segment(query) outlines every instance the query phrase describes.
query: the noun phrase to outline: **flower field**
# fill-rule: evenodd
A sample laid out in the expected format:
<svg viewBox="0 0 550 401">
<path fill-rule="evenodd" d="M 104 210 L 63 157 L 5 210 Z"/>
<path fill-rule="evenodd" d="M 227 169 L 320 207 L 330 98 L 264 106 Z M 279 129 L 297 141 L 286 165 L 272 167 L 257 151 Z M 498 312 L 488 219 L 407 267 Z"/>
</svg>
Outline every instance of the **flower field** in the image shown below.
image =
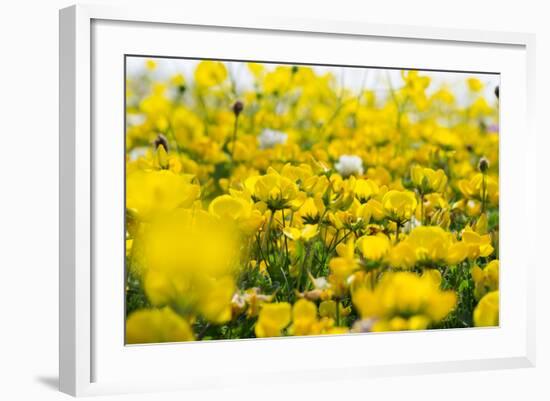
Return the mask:
<svg viewBox="0 0 550 401">
<path fill-rule="evenodd" d="M 459 83 L 454 73 L 439 73 L 437 83 L 432 74 L 419 71 L 393 71 L 393 79 L 366 80 L 351 87 L 342 84 L 342 68 L 192 60 L 185 71 L 161 75 L 163 59 L 139 59 L 142 68 L 126 76 L 126 344 L 416 330 L 499 325 L 499 180 L 498 87 L 481 75 L 461 76 Z M 247 77 L 244 85 L 235 74 L 235 63 Z"/>
</svg>

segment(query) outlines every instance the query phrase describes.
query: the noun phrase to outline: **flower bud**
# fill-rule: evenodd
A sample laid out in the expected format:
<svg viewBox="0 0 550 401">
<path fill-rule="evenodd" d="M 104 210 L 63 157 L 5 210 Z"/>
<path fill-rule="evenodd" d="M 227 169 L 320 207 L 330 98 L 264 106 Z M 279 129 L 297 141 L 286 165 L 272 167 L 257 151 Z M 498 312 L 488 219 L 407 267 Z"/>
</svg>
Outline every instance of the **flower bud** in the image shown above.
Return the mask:
<svg viewBox="0 0 550 401">
<path fill-rule="evenodd" d="M 238 100 L 233 104 L 233 106 L 232 108 L 235 115 L 236 116 L 237 116 L 241 113 L 244 108 L 244 105 L 242 101 Z"/>
<path fill-rule="evenodd" d="M 159 133 L 155 139 L 153 143 L 155 150 L 161 145 L 163 146 L 166 152 L 168 152 L 168 143 L 167 139 L 164 135 Z"/>
<path fill-rule="evenodd" d="M 489 161 L 484 157 L 482 157 L 479 161 L 478 168 L 480 172 L 484 173 L 488 170 L 489 166 Z"/>
</svg>

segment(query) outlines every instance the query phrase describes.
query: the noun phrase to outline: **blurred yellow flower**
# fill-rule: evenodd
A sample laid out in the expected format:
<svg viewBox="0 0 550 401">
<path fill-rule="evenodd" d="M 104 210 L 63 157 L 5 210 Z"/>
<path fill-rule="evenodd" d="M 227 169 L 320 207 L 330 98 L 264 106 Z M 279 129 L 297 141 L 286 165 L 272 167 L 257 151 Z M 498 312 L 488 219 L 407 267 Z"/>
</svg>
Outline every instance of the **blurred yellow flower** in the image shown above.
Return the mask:
<svg viewBox="0 0 550 401">
<path fill-rule="evenodd" d="M 331 273 L 340 278 L 346 278 L 355 270 L 359 267 L 359 260 L 355 254 L 355 243 L 353 239 L 349 239 L 346 243 L 341 243 L 336 247 L 337 257 L 332 258 L 329 264 L 331 271 Z"/>
<path fill-rule="evenodd" d="M 157 64 L 154 60 L 150 59 L 149 58 L 146 62 L 146 68 L 151 71 L 156 69 L 157 65 Z"/>
<path fill-rule="evenodd" d="M 257 337 L 275 337 L 280 336 L 283 329 L 290 324 L 291 318 L 291 305 L 286 302 L 264 304 L 261 309 L 258 320 L 255 326 L 255 333 Z"/>
<path fill-rule="evenodd" d="M 402 241 L 395 245 L 391 250 L 391 252 L 389 252 L 388 259 L 390 266 L 403 269 L 410 269 L 414 267 L 416 262 L 417 258 L 414 246 L 409 244 L 407 241 Z"/>
<path fill-rule="evenodd" d="M 221 84 L 227 77 L 227 70 L 224 64 L 220 62 L 214 61 L 201 61 L 198 65 L 195 71 L 195 80 L 199 86 L 207 88 L 213 86 Z"/>
<path fill-rule="evenodd" d="M 472 277 L 474 281 L 475 285 L 475 295 L 477 299 L 482 298 L 486 293 L 500 289 L 499 288 L 499 260 L 495 259 L 488 263 L 483 270 L 478 265 L 474 265 L 471 270 Z"/>
<path fill-rule="evenodd" d="M 363 319 L 375 319 L 374 331 L 392 330 L 425 329 L 431 324 L 440 322 L 454 309 L 457 300 L 455 292 L 449 291 L 441 291 L 438 286 L 430 276 L 424 276 L 420 277 L 413 273 L 407 272 L 400 272 L 396 273 L 386 273 L 377 285 L 373 291 L 364 287 L 359 287 L 353 294 L 353 302 Z"/>
<path fill-rule="evenodd" d="M 317 309 L 316 305 L 312 302 L 304 299 L 300 299 L 293 305 L 292 312 L 292 318 L 293 322 L 291 328 L 292 332 L 296 335 L 302 335 L 315 334 L 312 333 L 314 326 L 317 322 Z"/>
<path fill-rule="evenodd" d="M 233 276 L 239 250 L 239 239 L 230 225 L 200 210 L 178 209 L 172 213 L 152 221 L 141 234 L 140 240 L 147 244 L 143 251 L 143 260 L 148 268 L 145 273 L 145 289 L 148 296 L 155 305 L 174 304 L 190 315 L 199 314 L 216 323 L 227 321 L 230 317 L 231 300 L 235 286 Z"/>
<path fill-rule="evenodd" d="M 167 342 L 177 342 L 194 340 L 194 335 L 190 325 L 187 321 L 176 314 L 170 308 L 166 307 L 161 309 L 157 309 L 139 310 L 128 316 L 126 323 L 126 344 L 141 344 Z"/>
<path fill-rule="evenodd" d="M 357 246 L 358 248 L 366 259 L 372 261 L 380 261 L 389 251 L 391 246 L 389 238 L 383 234 L 379 234 L 377 235 L 373 235 L 360 237 L 357 242 Z"/>
<path fill-rule="evenodd" d="M 481 327 L 486 326 L 499 326 L 499 291 L 494 291 L 486 294 L 479 302 L 474 311 L 473 317 L 475 326 Z"/>
<path fill-rule="evenodd" d="M 143 171 L 139 170 L 128 174 L 126 186 L 126 207 L 135 211 L 140 218 L 146 221 L 161 214 L 170 212 L 178 208 L 189 208 L 197 198 L 200 192 L 199 186 L 192 183 L 193 176 L 182 175 L 176 174 L 168 170 L 152 171 Z"/>
<path fill-rule="evenodd" d="M 478 92 L 482 90 L 484 85 L 483 84 L 479 79 L 471 77 L 467 79 L 467 84 L 469 89 L 473 92 Z"/>
</svg>

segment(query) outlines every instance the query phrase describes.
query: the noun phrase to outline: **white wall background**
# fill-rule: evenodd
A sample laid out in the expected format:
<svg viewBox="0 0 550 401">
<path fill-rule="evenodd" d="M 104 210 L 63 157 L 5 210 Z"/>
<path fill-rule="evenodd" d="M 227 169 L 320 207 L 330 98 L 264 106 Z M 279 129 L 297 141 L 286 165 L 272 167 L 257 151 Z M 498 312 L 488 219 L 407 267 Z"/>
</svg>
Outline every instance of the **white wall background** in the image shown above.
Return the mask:
<svg viewBox="0 0 550 401">
<path fill-rule="evenodd" d="M 58 9 L 71 4 L 71 0 L 4 0 L 0 17 L 0 136 L 2 141 L 0 160 L 0 400 L 53 400 L 69 398 L 57 392 L 58 252 Z M 158 0 L 151 2 L 136 0 L 95 0 L 96 3 L 124 4 L 149 3 L 154 7 L 178 6 L 192 11 L 199 8 L 226 15 L 245 13 L 252 7 L 262 7 L 262 12 L 274 15 L 347 20 L 359 19 L 371 22 L 512 31 L 526 31 L 537 33 L 537 84 L 538 176 L 539 188 L 532 189 L 533 202 L 537 201 L 540 216 L 537 233 L 527 233 L 538 243 L 537 302 L 537 368 L 531 369 L 376 379 L 360 382 L 334 382 L 272 387 L 255 389 L 257 399 L 301 399 L 334 400 L 351 398 L 368 399 L 448 400 L 509 399 L 549 400 L 548 380 L 550 376 L 550 314 L 548 310 L 550 303 L 550 269 L 545 251 L 548 246 L 550 224 L 548 182 L 550 145 L 547 118 L 550 92 L 550 30 L 545 2 L 534 0 L 515 2 L 467 0 L 448 2 L 421 0 L 355 1 L 295 0 L 243 1 L 239 0 L 215 1 Z M 130 400 L 210 399 L 247 400 L 240 391 L 229 390 L 187 395 L 174 393 L 119 397 Z"/>
</svg>

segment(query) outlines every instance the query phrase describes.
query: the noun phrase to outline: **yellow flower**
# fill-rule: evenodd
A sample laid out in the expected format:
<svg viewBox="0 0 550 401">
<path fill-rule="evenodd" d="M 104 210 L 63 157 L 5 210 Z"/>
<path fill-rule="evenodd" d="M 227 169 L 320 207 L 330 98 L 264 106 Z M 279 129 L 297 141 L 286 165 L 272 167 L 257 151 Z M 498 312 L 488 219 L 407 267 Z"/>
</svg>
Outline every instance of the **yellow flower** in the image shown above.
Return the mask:
<svg viewBox="0 0 550 401">
<path fill-rule="evenodd" d="M 255 326 L 255 333 L 257 337 L 276 337 L 281 336 L 281 332 L 285 327 L 289 325 L 291 318 L 291 305 L 286 302 L 278 302 L 280 303 L 264 304 L 261 309 L 258 320 Z"/>
<path fill-rule="evenodd" d="M 202 87 L 210 87 L 221 84 L 227 77 L 227 70 L 224 64 L 220 62 L 214 61 L 201 61 L 198 65 L 195 71 L 195 79 L 198 85 Z"/>
<path fill-rule="evenodd" d="M 324 194 L 329 185 L 329 179 L 324 175 L 320 176 L 312 176 L 306 179 L 302 184 L 302 189 L 307 192 L 308 196 L 313 196 L 320 195 Z"/>
<path fill-rule="evenodd" d="M 355 183 L 355 190 L 354 188 L 355 195 L 360 202 L 363 203 L 367 202 L 370 199 L 378 194 L 380 190 L 378 184 L 374 180 L 368 179 L 367 180 L 363 179 L 358 179 Z"/>
<path fill-rule="evenodd" d="M 446 259 L 447 263 L 451 265 L 455 265 L 463 261 L 467 257 L 468 251 L 468 246 L 462 242 L 454 242 L 449 246 L 445 260 Z"/>
<path fill-rule="evenodd" d="M 251 73 L 257 78 L 261 77 L 263 74 L 265 70 L 265 68 L 263 64 L 257 63 L 247 63 L 247 66 Z"/>
<path fill-rule="evenodd" d="M 400 242 L 392 248 L 388 255 L 388 261 L 390 266 L 403 269 L 410 269 L 414 267 L 416 262 L 416 255 L 414 247 L 406 241 Z"/>
<path fill-rule="evenodd" d="M 481 235 L 484 235 L 488 233 L 488 219 L 486 214 L 482 214 L 477 221 L 474 228 L 475 232 L 476 232 Z"/>
<path fill-rule="evenodd" d="M 376 221 L 381 221 L 385 216 L 386 212 L 382 204 L 378 200 L 374 199 L 371 199 L 365 203 L 360 205 L 357 209 L 356 213 L 357 217 L 361 217 L 367 224 L 372 219 Z"/>
<path fill-rule="evenodd" d="M 483 84 L 479 79 L 471 77 L 467 79 L 467 84 L 470 91 L 475 92 L 480 92 L 483 88 L 484 85 Z"/>
<path fill-rule="evenodd" d="M 474 311 L 474 322 L 475 326 L 479 327 L 490 326 L 499 326 L 499 291 L 494 291 L 486 294 L 479 302 Z"/>
<path fill-rule="evenodd" d="M 173 342 L 190 341 L 194 340 L 194 335 L 190 324 L 184 319 L 176 314 L 170 308 L 166 307 L 162 309 L 138 310 L 129 315 L 126 322 L 126 344 L 140 344 L 166 342 Z"/>
<path fill-rule="evenodd" d="M 336 301 L 332 300 L 325 300 L 320 303 L 319 308 L 319 314 L 321 317 L 325 317 L 333 319 L 336 319 L 337 314 L 336 313 L 336 309 L 337 305 Z M 338 303 L 339 312 L 340 316 L 348 316 L 351 312 L 351 307 L 343 307 L 342 303 Z"/>
<path fill-rule="evenodd" d="M 150 59 L 146 60 L 146 68 L 150 71 L 156 70 L 157 64 L 154 60 Z"/>
<path fill-rule="evenodd" d="M 410 191 L 389 190 L 383 197 L 382 202 L 383 207 L 390 219 L 400 223 L 402 223 L 410 219 L 417 207 L 417 201 L 414 193 Z"/>
<path fill-rule="evenodd" d="M 318 223 L 321 216 L 324 213 L 325 209 L 321 196 L 321 194 L 317 194 L 314 198 L 308 197 L 299 209 L 299 213 L 305 223 L 313 224 Z"/>
<path fill-rule="evenodd" d="M 287 227 L 283 229 L 283 234 L 292 240 L 297 241 L 302 239 L 307 242 L 316 236 L 319 232 L 318 226 L 317 224 L 311 225 L 313 224 L 307 224 L 301 229 L 293 227 Z"/>
<path fill-rule="evenodd" d="M 475 295 L 477 299 L 482 298 L 486 293 L 500 289 L 499 288 L 499 260 L 493 260 L 487 264 L 484 269 L 482 269 L 476 265 L 471 269 L 471 273 L 475 284 Z"/>
<path fill-rule="evenodd" d="M 235 264 L 238 258 L 240 245 L 238 236 L 230 225 L 201 210 L 179 209 L 174 212 L 152 221 L 140 235 L 139 241 L 144 244 L 142 262 L 145 266 L 145 292 L 152 304 L 159 306 L 169 304 L 178 306 L 178 311 L 185 311 L 190 315 L 200 314 L 213 323 L 220 323 L 230 319 L 231 301 L 235 286 L 233 277 Z"/>
<path fill-rule="evenodd" d="M 487 200 L 493 204 L 498 204 L 499 198 L 499 190 L 498 181 L 493 177 L 485 175 L 482 173 L 476 173 L 469 180 L 465 179 L 459 180 L 457 184 L 458 188 L 465 198 L 470 199 L 475 199 L 483 201 L 483 199 Z"/>
<path fill-rule="evenodd" d="M 208 151 L 212 152 L 212 147 L 216 145 L 210 142 L 210 148 L 204 144 L 208 144 L 204 137 L 205 129 L 203 121 L 198 115 L 188 108 L 181 106 L 177 106 L 173 111 L 171 117 L 171 127 L 178 144 L 181 146 L 192 148 L 198 153 L 202 154 L 204 157 L 208 157 Z"/>
<path fill-rule="evenodd" d="M 178 74 L 174 74 L 170 79 L 170 81 L 173 86 L 180 87 L 184 87 L 185 83 L 185 77 L 180 73 L 176 73 Z"/>
<path fill-rule="evenodd" d="M 126 248 L 125 246 L 126 251 L 125 253 L 127 257 L 131 254 L 133 245 L 133 239 L 127 239 L 125 242 Z"/>
<path fill-rule="evenodd" d="M 483 96 L 478 96 L 472 103 L 469 108 L 469 113 L 473 118 L 477 118 L 490 115 L 494 111 Z"/>
<path fill-rule="evenodd" d="M 435 286 L 440 287 L 443 278 L 439 270 L 435 269 L 427 269 L 422 273 L 422 277 L 425 277 L 431 279 Z"/>
<path fill-rule="evenodd" d="M 293 306 L 292 313 L 292 317 L 293 323 L 291 327 L 291 330 L 294 335 L 306 335 L 313 334 L 312 332 L 314 327 L 317 322 L 317 310 L 316 305 L 312 302 L 305 299 L 299 299 Z"/>
<path fill-rule="evenodd" d="M 154 127 L 160 131 L 164 131 L 166 128 L 168 123 L 167 118 L 171 109 L 171 105 L 168 99 L 164 96 L 165 86 L 163 85 L 156 85 L 150 95 L 141 99 L 138 109 L 148 117 Z"/>
<path fill-rule="evenodd" d="M 390 249 L 391 244 L 389 239 L 386 235 L 382 234 L 376 235 L 364 236 L 358 239 L 357 246 L 365 258 L 371 261 L 379 261 L 387 254 Z"/>
<path fill-rule="evenodd" d="M 355 244 L 353 239 L 349 239 L 346 243 L 341 243 L 336 247 L 337 257 L 332 258 L 329 264 L 331 271 L 331 273 L 341 278 L 347 278 L 355 270 L 359 267 L 359 261 L 355 254 Z"/>
<path fill-rule="evenodd" d="M 447 177 L 444 171 L 440 169 L 436 171 L 432 169 L 419 166 L 420 165 L 416 165 L 411 168 L 411 179 L 413 183 L 418 190 L 422 194 L 426 194 L 436 192 L 443 192 L 446 186 L 447 182 Z"/>
<path fill-rule="evenodd" d="M 416 329 L 426 328 L 431 324 L 438 323 L 443 319 L 454 309 L 457 299 L 456 294 L 451 291 L 441 291 L 437 282 L 431 275 L 419 276 L 413 273 L 407 272 L 385 273 L 373 291 L 364 287 L 360 287 L 355 290 L 352 297 L 354 305 L 358 311 L 362 319 L 375 319 L 376 323 L 372 330 L 376 331 Z"/>
<path fill-rule="evenodd" d="M 306 182 L 313 174 L 311 166 L 307 164 L 303 164 L 296 166 L 288 163 L 283 166 L 281 171 L 281 175 L 289 179 L 294 182 Z"/>
<path fill-rule="evenodd" d="M 293 206 L 301 206 L 291 202 L 298 198 L 299 193 L 298 188 L 294 182 L 287 178 L 282 176 L 274 171 L 262 176 L 254 176 L 249 178 L 245 181 L 245 185 L 252 195 L 255 198 L 266 203 L 271 210 L 278 210 Z"/>
<path fill-rule="evenodd" d="M 228 218 L 234 220 L 240 219 L 241 218 L 248 217 L 251 211 L 251 205 L 242 198 L 233 197 L 230 195 L 221 195 L 212 201 L 209 207 L 209 212 L 217 217 L 222 218 Z"/>
<path fill-rule="evenodd" d="M 414 251 L 416 262 L 427 263 L 442 263 L 446 262 L 450 264 L 457 264 L 466 258 L 467 254 L 467 249 L 463 244 L 456 241 L 451 233 L 446 231 L 438 226 L 421 226 L 414 229 L 406 239 L 405 241 Z M 406 249 L 401 250 L 406 252 Z"/>
<path fill-rule="evenodd" d="M 248 235 L 253 234 L 258 229 L 262 222 L 263 218 L 260 212 L 253 209 L 252 203 L 242 197 L 229 195 L 221 195 L 212 201 L 209 206 L 209 212 L 220 219 L 229 219 L 236 222 L 241 230 Z"/>
<path fill-rule="evenodd" d="M 179 208 L 189 208 L 197 198 L 199 194 L 200 190 L 199 186 L 191 183 L 193 176 L 178 175 L 168 170 L 154 171 L 144 171 L 138 170 L 129 174 L 127 178 L 126 189 L 126 207 L 136 212 L 140 219 L 147 221 L 158 215 L 167 213 Z"/>
<path fill-rule="evenodd" d="M 227 322 L 232 318 L 231 309 L 231 301 L 235 291 L 235 284 L 233 278 L 229 276 L 224 277 L 212 278 L 201 283 L 201 287 L 198 287 L 198 290 L 203 292 L 204 296 L 199 300 L 196 307 L 198 312 L 207 320 L 213 323 L 219 324 Z"/>
<path fill-rule="evenodd" d="M 479 257 L 485 257 L 489 256 L 493 253 L 494 249 L 491 243 L 491 234 L 481 235 L 474 231 L 468 226 L 462 231 L 462 241 L 468 248 L 468 257 L 471 259 L 475 259 Z"/>
<path fill-rule="evenodd" d="M 291 68 L 286 66 L 277 66 L 275 69 L 265 74 L 263 81 L 263 91 L 268 94 L 277 93 L 283 93 L 283 91 L 288 90 L 292 74 Z"/>
</svg>

